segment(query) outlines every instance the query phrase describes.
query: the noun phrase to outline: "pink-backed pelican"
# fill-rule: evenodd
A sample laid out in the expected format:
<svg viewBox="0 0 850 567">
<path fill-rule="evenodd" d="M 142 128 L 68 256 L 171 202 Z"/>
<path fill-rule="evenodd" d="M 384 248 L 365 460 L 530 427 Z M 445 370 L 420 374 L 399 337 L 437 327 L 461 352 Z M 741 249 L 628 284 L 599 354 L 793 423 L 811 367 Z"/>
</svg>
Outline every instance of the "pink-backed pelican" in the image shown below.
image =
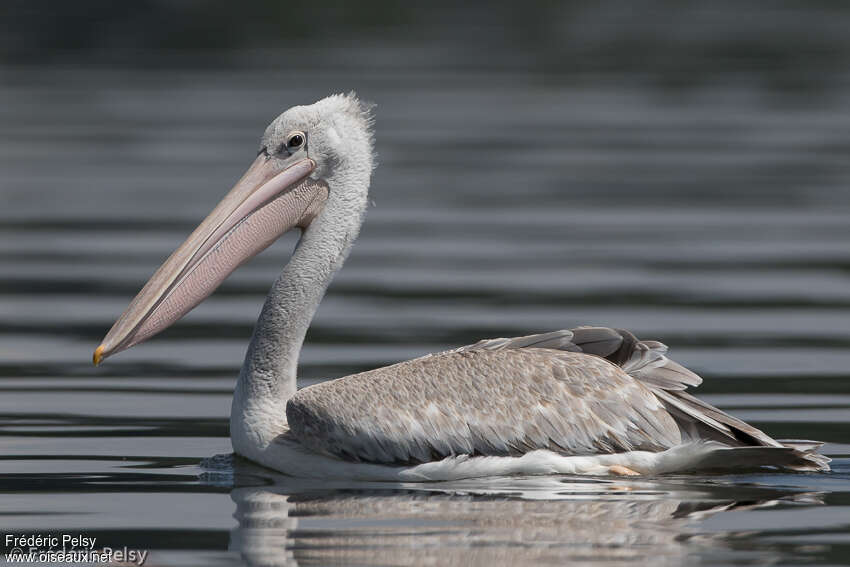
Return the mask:
<svg viewBox="0 0 850 567">
<path fill-rule="evenodd" d="M 294 227 L 302 231 L 298 245 L 264 302 L 235 389 L 229 426 L 235 453 L 278 471 L 298 476 L 414 481 L 511 474 L 654 474 L 702 469 L 769 467 L 807 471 L 828 469 L 828 459 L 816 452 L 819 443 L 807 441 L 776 441 L 758 429 L 692 396 L 686 389 L 701 384 L 701 377 L 666 357 L 666 346 L 656 341 L 640 341 L 628 331 L 601 327 L 585 327 L 514 338 L 497 338 L 296 390 L 297 361 L 308 326 L 335 273 L 341 268 L 363 222 L 373 165 L 372 111 L 352 94 L 330 96 L 313 104 L 289 108 L 269 125 L 261 139 L 259 156 L 223 200 L 148 281 L 94 352 L 95 364 L 164 330 L 209 296 L 231 272 Z"/>
</svg>

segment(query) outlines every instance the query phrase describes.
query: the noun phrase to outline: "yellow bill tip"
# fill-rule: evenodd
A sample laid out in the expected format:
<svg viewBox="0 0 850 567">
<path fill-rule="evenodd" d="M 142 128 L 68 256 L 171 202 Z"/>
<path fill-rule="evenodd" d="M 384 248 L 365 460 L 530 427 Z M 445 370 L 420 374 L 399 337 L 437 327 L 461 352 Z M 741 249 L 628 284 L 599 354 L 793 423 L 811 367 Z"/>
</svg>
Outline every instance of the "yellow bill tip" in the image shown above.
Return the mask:
<svg viewBox="0 0 850 567">
<path fill-rule="evenodd" d="M 103 353 L 105 349 L 104 345 L 100 345 L 95 349 L 93 356 L 93 364 L 97 367 L 102 361 L 103 357 Z"/>
</svg>

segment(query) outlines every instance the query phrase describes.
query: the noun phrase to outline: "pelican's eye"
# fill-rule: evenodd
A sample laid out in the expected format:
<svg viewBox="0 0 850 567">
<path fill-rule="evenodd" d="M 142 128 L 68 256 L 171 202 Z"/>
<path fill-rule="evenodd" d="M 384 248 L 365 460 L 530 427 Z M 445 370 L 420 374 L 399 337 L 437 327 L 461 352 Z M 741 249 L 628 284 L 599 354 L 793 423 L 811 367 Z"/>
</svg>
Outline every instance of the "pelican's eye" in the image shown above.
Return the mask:
<svg viewBox="0 0 850 567">
<path fill-rule="evenodd" d="M 287 140 L 286 145 L 286 149 L 291 153 L 292 153 L 300 149 L 305 145 L 306 141 L 306 137 L 304 133 L 300 132 L 295 132 L 290 134 Z"/>
</svg>

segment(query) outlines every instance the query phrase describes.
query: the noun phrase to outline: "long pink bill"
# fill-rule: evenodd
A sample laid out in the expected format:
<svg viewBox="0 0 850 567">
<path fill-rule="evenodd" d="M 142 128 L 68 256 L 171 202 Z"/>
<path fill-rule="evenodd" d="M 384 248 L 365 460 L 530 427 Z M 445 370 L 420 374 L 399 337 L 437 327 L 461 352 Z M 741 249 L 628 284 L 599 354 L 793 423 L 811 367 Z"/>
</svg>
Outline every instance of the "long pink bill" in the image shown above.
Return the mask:
<svg viewBox="0 0 850 567">
<path fill-rule="evenodd" d="M 297 226 L 305 227 L 321 210 L 328 196 L 327 185 L 308 177 L 315 168 L 315 162 L 308 157 L 286 162 L 260 155 L 233 188 L 179 248 L 157 270 L 109 331 L 99 347 L 94 351 L 93 362 L 97 364 L 112 355 L 144 341 L 170 326 L 209 296 L 236 268 L 266 248 L 286 232 Z"/>
</svg>

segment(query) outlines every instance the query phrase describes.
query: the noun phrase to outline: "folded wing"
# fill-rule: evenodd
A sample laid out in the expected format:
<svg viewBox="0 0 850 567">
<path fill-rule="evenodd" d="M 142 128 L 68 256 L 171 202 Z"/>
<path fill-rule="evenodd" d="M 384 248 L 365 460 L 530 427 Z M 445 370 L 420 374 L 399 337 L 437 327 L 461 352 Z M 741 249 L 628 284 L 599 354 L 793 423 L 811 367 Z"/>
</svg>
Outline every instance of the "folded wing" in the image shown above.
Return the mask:
<svg viewBox="0 0 850 567">
<path fill-rule="evenodd" d="M 483 340 L 472 345 L 327 382 L 300 390 L 286 405 L 290 434 L 315 451 L 351 460 L 381 463 L 422 463 L 457 454 L 486 455 L 516 455 L 537 449 L 546 449 L 567 455 L 585 455 L 636 450 L 661 451 L 686 441 L 713 440 L 735 447 L 757 446 L 794 449 L 801 468 L 823 469 L 828 459 L 813 452 L 814 448 L 780 444 L 759 430 L 691 396 L 684 389 L 701 384 L 701 377 L 666 357 L 667 346 L 655 341 L 640 341 L 627 331 L 600 327 L 587 327 L 521 337 Z"/>
</svg>

